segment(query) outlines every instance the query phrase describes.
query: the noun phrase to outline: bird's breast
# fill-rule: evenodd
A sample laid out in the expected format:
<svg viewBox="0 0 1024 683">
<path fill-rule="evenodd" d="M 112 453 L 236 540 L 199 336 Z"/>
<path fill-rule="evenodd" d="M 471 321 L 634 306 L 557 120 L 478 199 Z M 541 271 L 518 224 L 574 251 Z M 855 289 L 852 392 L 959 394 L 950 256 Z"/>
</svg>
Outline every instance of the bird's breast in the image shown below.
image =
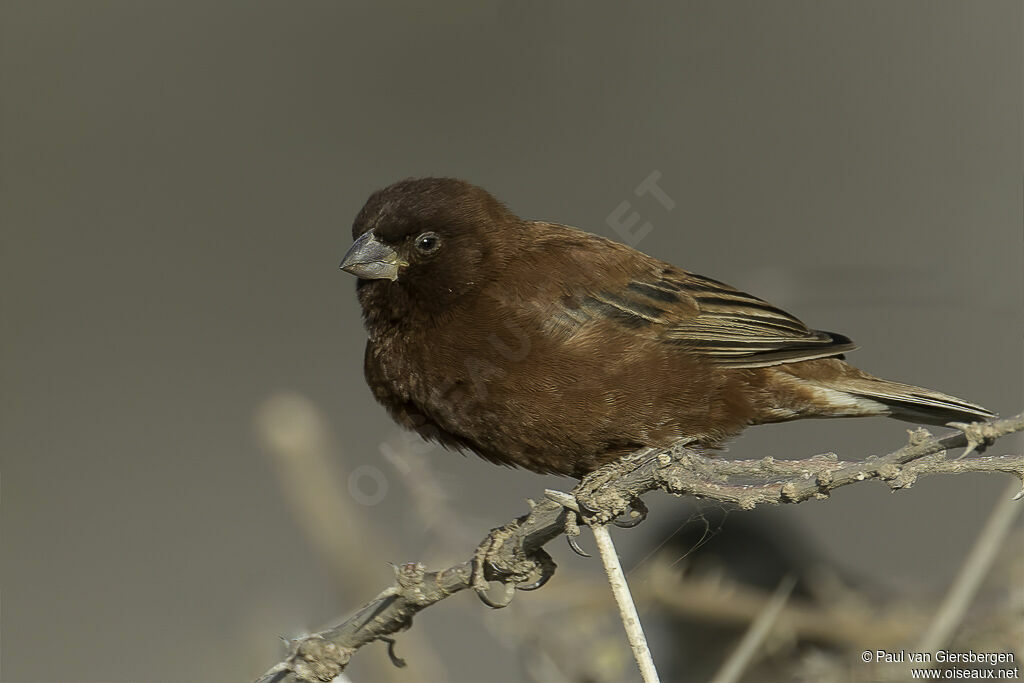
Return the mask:
<svg viewBox="0 0 1024 683">
<path fill-rule="evenodd" d="M 470 449 L 491 460 L 539 471 L 573 473 L 588 470 L 643 445 L 666 445 L 683 438 L 697 438 L 711 444 L 740 430 L 747 422 L 740 388 L 731 378 L 673 348 L 609 329 L 599 334 L 563 338 L 521 316 L 474 316 L 475 325 L 455 321 L 410 333 L 397 328 L 374 335 L 367 348 L 366 376 L 377 397 L 399 421 L 429 438 Z"/>
</svg>

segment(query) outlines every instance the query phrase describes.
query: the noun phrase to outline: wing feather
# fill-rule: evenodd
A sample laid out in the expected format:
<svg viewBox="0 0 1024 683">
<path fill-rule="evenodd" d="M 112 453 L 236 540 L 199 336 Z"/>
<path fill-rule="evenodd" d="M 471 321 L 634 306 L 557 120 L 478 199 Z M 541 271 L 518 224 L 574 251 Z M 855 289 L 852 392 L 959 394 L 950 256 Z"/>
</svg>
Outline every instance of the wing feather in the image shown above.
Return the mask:
<svg viewBox="0 0 1024 683">
<path fill-rule="evenodd" d="M 601 288 L 591 287 L 579 297 L 565 298 L 556 316 L 560 324 L 580 328 L 595 318 L 609 319 L 668 344 L 680 346 L 721 365 L 738 368 L 754 368 L 813 359 L 838 356 L 857 347 L 848 337 L 834 333 L 810 329 L 795 317 L 756 297 L 709 278 L 666 267 L 646 277 L 634 278 L 615 289 L 609 289 L 605 280 Z"/>
</svg>

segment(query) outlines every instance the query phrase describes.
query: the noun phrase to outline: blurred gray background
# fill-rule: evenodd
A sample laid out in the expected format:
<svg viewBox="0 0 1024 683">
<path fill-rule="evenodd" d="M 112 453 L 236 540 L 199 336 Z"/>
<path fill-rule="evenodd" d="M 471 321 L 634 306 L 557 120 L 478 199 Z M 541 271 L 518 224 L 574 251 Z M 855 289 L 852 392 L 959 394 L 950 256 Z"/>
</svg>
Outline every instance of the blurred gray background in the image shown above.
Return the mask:
<svg viewBox="0 0 1024 683">
<path fill-rule="evenodd" d="M 816 327 L 845 333 L 863 346 L 850 359 L 870 372 L 947 391 L 1008 415 L 1022 409 L 1022 18 L 1020 2 L 852 2 L 506 3 L 8 2 L 0 4 L 0 175 L 2 238 L 2 677 L 4 681 L 222 681 L 251 679 L 280 657 L 279 639 L 322 626 L 369 598 L 390 580 L 389 561 L 453 562 L 467 556 L 475 539 L 443 553 L 381 446 L 398 434 L 362 381 L 363 332 L 351 277 L 337 271 L 352 218 L 372 190 L 409 175 L 453 175 L 482 184 L 522 216 L 564 222 L 615 238 L 607 217 L 624 202 L 654 229 L 637 245 L 642 251 L 759 294 Z M 760 512 L 800 534 L 840 568 L 901 592 L 943 591 L 1006 483 L 1001 477 L 928 478 L 897 496 L 878 484 L 845 488 L 831 500 Z M 256 416 L 267 399 L 295 391 L 323 413 L 337 490 L 351 493 L 373 540 L 343 546 L 369 578 L 353 588 L 322 559 L 288 495 L 279 460 L 261 440 Z M 573 482 L 503 469 L 434 448 L 428 454 L 429 469 L 475 537 L 525 511 L 524 498 Z M 475 598 L 461 594 L 421 615 L 414 625 L 456 681 L 521 681 L 514 649 L 480 628 Z M 904 441 L 906 424 L 879 419 L 798 423 L 753 429 L 732 445 L 731 457 L 800 457 L 832 449 L 848 459 L 886 451 Z M 356 655 L 352 680 L 371 681 L 386 652 L 377 644 Z M 654 171 L 676 207 L 669 211 L 633 190 Z M 627 555 L 658 541 L 651 523 L 617 535 Z M 575 558 L 560 543 L 552 549 L 563 568 L 589 572 L 598 561 Z M 670 522 L 679 502 L 651 495 L 652 514 Z M 559 590 L 558 576 L 544 591 L 517 598 L 542 603 Z M 1021 441 L 1005 440 L 994 451 L 1019 451 Z M 420 680 L 412 657 L 402 680 Z"/>
</svg>

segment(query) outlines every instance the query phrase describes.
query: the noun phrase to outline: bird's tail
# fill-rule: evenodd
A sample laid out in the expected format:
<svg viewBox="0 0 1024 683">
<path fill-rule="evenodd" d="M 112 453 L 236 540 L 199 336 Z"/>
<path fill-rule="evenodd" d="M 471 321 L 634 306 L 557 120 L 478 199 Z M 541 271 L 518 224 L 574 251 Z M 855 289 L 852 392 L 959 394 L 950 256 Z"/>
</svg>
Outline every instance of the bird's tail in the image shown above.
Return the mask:
<svg viewBox="0 0 1024 683">
<path fill-rule="evenodd" d="M 817 415 L 823 417 L 885 415 L 901 420 L 922 424 L 943 425 L 953 422 L 972 422 L 991 419 L 998 416 L 986 408 L 944 393 L 907 384 L 876 378 L 835 358 L 790 365 L 793 371 L 787 372 L 800 378 L 806 388 L 810 385 L 816 389 Z M 812 372 L 797 371 L 797 366 L 813 364 Z"/>
<path fill-rule="evenodd" d="M 862 385 L 845 387 L 847 393 L 879 402 L 888 408 L 888 415 L 896 419 L 923 424 L 943 425 L 953 422 L 971 422 L 993 419 L 997 415 L 986 408 L 940 392 L 911 385 L 873 378 L 872 381 L 864 381 Z"/>
</svg>

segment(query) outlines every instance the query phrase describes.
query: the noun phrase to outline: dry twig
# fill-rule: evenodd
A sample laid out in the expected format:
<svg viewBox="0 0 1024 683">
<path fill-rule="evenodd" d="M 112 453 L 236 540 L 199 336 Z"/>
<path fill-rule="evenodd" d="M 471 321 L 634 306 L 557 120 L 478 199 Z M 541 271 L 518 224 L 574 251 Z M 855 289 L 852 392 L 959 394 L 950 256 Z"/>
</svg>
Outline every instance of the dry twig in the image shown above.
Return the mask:
<svg viewBox="0 0 1024 683">
<path fill-rule="evenodd" d="M 946 450 L 968 446 L 968 437 L 961 431 L 937 439 L 922 429 L 912 432 L 909 444 L 883 457 L 870 457 L 861 462 L 840 461 L 833 453 L 800 460 L 763 459 L 734 461 L 712 458 L 681 445 L 670 449 L 643 449 L 587 476 L 572 492 L 582 507 L 596 512 L 586 520 L 594 524 L 608 523 L 632 508 L 639 496 L 654 489 L 734 504 L 745 510 L 766 504 L 799 503 L 813 498 L 824 499 L 836 488 L 871 479 L 882 480 L 894 490 L 910 487 L 920 475 L 943 473 L 980 472 L 1013 474 L 1024 482 L 1024 455 L 1010 455 L 947 459 Z M 422 564 L 410 563 L 396 568 L 396 582 L 335 627 L 292 642 L 287 657 L 258 679 L 258 683 L 328 682 L 344 670 L 355 651 L 374 640 L 390 640 L 390 636 L 408 628 L 417 612 L 459 591 L 473 588 L 483 594 L 488 580 L 503 585 L 503 597 L 488 602 L 498 607 L 509 603 L 517 586 L 543 583 L 555 569 L 543 546 L 570 528 L 577 515 L 551 499 L 531 504 L 531 512 L 489 533 L 471 559 L 438 572 L 427 572 Z M 1014 417 L 972 426 L 972 439 L 989 441 L 1024 429 L 1024 413 Z"/>
<path fill-rule="evenodd" d="M 591 527 L 598 546 L 612 592 L 617 604 L 628 639 L 644 683 L 659 683 L 660 680 L 630 591 L 615 548 L 606 525 L 602 524 Z"/>
</svg>

